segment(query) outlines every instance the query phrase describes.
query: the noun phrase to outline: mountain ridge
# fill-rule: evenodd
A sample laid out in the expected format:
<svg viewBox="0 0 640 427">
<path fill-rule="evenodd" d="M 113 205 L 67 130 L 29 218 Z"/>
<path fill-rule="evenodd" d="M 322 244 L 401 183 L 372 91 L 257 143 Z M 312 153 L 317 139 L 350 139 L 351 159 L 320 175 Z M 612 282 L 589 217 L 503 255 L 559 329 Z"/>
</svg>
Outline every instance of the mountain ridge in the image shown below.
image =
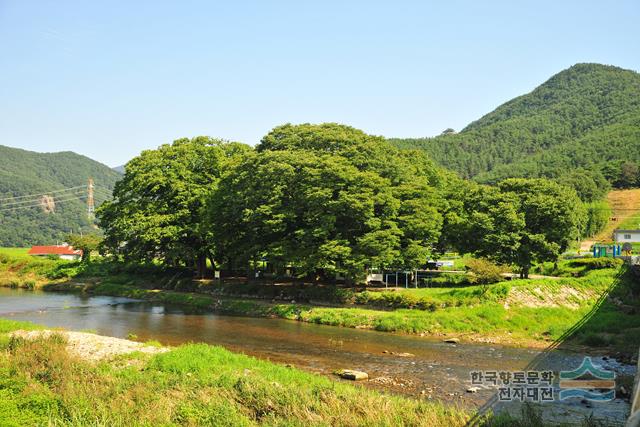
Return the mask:
<svg viewBox="0 0 640 427">
<path fill-rule="evenodd" d="M 608 65 L 580 63 L 556 74 L 530 92 L 507 101 L 468 125 L 458 133 L 450 133 L 430 138 L 389 138 L 391 142 L 402 148 L 416 148 L 425 150 L 440 164 L 459 173 L 462 177 L 475 179 L 485 183 L 493 183 L 508 177 L 537 177 L 560 178 L 568 172 L 562 168 L 572 167 L 585 170 L 597 180 L 603 177 L 615 186 L 620 178 L 612 176 L 612 170 L 621 166 L 612 164 L 629 161 L 640 163 L 640 142 L 636 132 L 640 116 L 640 73 Z M 620 140 L 616 140 L 615 145 L 607 146 L 607 141 L 619 138 L 622 133 L 627 135 Z M 585 158 L 580 152 L 597 153 L 598 157 Z M 557 167 L 545 167 L 551 160 Z M 635 179 L 640 186 L 640 175 Z"/>
<path fill-rule="evenodd" d="M 86 201 L 88 181 L 91 177 L 95 185 L 94 197 L 97 206 L 109 197 L 113 188 L 120 175 L 107 166 L 86 156 L 70 151 L 43 153 L 0 145 L 0 224 L 0 246 L 26 246 L 36 244 L 49 244 L 64 240 L 65 236 L 71 232 L 89 232 L 94 230 L 93 221 L 88 218 Z M 53 206 L 49 204 L 42 196 L 49 196 L 53 201 Z M 47 212 L 53 207 L 53 212 Z"/>
</svg>

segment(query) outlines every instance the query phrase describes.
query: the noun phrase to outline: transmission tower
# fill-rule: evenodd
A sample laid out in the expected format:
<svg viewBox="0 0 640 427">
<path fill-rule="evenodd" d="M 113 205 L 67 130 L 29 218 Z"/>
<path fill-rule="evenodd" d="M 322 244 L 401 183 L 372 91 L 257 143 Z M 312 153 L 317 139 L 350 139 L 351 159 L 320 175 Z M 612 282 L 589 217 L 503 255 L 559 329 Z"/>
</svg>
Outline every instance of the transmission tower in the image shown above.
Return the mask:
<svg viewBox="0 0 640 427">
<path fill-rule="evenodd" d="M 89 178 L 88 182 L 87 193 L 87 210 L 88 218 L 92 221 L 95 217 L 94 210 L 95 212 L 94 199 L 94 183 L 92 178 Z"/>
</svg>

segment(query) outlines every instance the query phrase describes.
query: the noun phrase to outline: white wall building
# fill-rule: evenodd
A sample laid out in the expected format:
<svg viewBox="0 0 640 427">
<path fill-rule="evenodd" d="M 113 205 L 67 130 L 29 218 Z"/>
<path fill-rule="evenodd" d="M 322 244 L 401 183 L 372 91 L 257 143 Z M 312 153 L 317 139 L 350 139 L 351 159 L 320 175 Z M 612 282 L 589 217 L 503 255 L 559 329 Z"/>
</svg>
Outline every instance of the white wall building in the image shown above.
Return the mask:
<svg viewBox="0 0 640 427">
<path fill-rule="evenodd" d="M 632 242 L 640 242 L 640 229 L 632 230 L 628 230 L 618 229 L 614 231 L 613 236 L 614 241 L 619 243 Z"/>
</svg>

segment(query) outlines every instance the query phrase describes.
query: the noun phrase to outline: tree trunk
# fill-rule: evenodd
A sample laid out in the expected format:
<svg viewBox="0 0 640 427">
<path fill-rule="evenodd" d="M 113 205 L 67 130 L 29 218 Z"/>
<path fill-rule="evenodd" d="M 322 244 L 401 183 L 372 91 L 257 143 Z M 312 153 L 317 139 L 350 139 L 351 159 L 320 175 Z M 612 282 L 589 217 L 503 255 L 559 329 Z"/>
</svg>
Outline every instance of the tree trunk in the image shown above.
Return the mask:
<svg viewBox="0 0 640 427">
<path fill-rule="evenodd" d="M 205 253 L 199 253 L 196 260 L 197 274 L 199 279 L 204 279 L 206 275 L 207 265 L 207 257 Z"/>
</svg>

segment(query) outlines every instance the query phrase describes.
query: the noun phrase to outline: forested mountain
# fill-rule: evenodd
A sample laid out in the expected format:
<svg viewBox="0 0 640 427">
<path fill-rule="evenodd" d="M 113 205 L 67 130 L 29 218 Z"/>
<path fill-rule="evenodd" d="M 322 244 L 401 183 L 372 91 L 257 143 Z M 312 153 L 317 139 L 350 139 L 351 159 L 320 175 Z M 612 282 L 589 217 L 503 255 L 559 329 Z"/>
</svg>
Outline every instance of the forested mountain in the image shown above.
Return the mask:
<svg viewBox="0 0 640 427">
<path fill-rule="evenodd" d="M 402 148 L 422 148 L 441 164 L 456 171 L 465 178 L 474 178 L 479 182 L 494 183 L 508 177 L 547 177 L 574 184 L 589 182 L 598 187 L 598 194 L 580 194 L 586 201 L 600 196 L 606 190 L 607 182 L 618 187 L 640 186 L 639 166 L 640 162 L 640 73 L 615 67 L 596 64 L 577 64 L 557 74 L 528 94 L 515 98 L 456 133 L 449 129 L 436 138 L 392 139 L 393 143 Z"/>
<path fill-rule="evenodd" d="M 95 185 L 95 198 L 96 206 L 110 197 L 114 184 L 122 176 L 107 166 L 81 155 L 71 152 L 49 153 L 37 153 L 0 145 L 0 246 L 27 246 L 35 244 L 54 244 L 58 241 L 62 241 L 69 232 L 85 232 L 93 229 L 93 221 L 89 220 L 87 213 L 87 193 L 88 179 L 93 178 Z"/>
</svg>

